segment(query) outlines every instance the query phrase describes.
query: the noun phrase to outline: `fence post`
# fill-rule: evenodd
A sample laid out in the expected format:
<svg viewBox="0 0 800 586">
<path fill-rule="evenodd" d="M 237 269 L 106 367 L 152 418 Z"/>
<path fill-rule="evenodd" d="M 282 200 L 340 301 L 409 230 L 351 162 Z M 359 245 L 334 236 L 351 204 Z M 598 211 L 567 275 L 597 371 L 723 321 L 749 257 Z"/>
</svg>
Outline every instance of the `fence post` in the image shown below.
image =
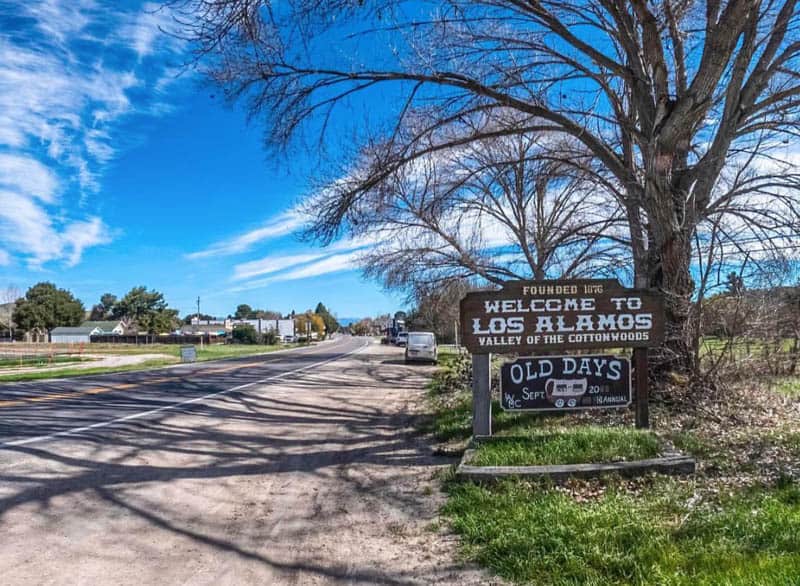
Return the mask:
<svg viewBox="0 0 800 586">
<path fill-rule="evenodd" d="M 473 437 L 475 438 L 491 436 L 491 355 L 487 354 L 473 355 L 472 360 L 473 424 Z"/>
</svg>

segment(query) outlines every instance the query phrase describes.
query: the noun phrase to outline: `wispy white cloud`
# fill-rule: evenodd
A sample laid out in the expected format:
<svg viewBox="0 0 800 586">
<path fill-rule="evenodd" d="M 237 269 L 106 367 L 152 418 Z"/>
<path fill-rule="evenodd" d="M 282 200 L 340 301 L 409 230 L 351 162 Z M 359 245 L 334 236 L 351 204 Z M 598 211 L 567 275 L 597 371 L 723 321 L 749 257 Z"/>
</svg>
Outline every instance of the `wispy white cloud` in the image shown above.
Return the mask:
<svg viewBox="0 0 800 586">
<path fill-rule="evenodd" d="M 56 260 L 75 265 L 87 248 L 110 241 L 111 232 L 98 214 L 90 212 L 93 196 L 100 190 L 103 170 L 116 157 L 121 140 L 116 126 L 127 116 L 148 111 L 150 105 L 143 96 L 156 85 L 179 51 L 178 40 L 161 40 L 160 25 L 169 17 L 152 2 L 133 9 L 87 0 L 40 0 L 14 4 L 10 13 L 0 15 L 0 125 L 0 223 L 5 227 L 0 237 L 6 255 L 21 256 L 33 267 Z"/>
<path fill-rule="evenodd" d="M 33 157 L 15 154 L 6 154 L 0 153 L 0 186 L 27 194 L 32 197 L 48 203 L 54 201 L 55 196 L 58 185 L 58 181 L 54 173 L 47 167 Z"/>
<path fill-rule="evenodd" d="M 0 266 L 9 266 L 11 263 L 11 258 L 10 254 L 6 251 L 2 249 L 0 249 Z"/>
<path fill-rule="evenodd" d="M 220 241 L 203 250 L 185 255 L 190 259 L 197 259 L 232 255 L 248 251 L 256 244 L 293 233 L 305 223 L 305 218 L 298 211 L 290 210 L 268 221 L 260 227 L 226 240 Z"/>
<path fill-rule="evenodd" d="M 309 263 L 298 263 L 293 265 L 295 268 L 265 278 L 253 280 L 247 282 L 225 290 L 226 293 L 238 292 L 262 288 L 277 282 L 293 281 L 346 271 L 359 269 L 358 262 L 360 255 L 364 253 L 361 249 L 337 254 L 329 254 L 322 252 L 316 256 L 317 261 Z M 279 264 L 280 259 L 288 259 L 292 256 L 281 257 L 275 256 L 274 261 Z"/>
<path fill-rule="evenodd" d="M 300 268 L 273 276 L 271 280 L 275 282 L 286 281 L 291 281 L 314 277 L 332 273 L 358 269 L 357 262 L 362 253 L 361 251 L 352 251 L 347 253 L 337 254 Z"/>
<path fill-rule="evenodd" d="M 70 266 L 73 266 L 79 262 L 85 249 L 102 244 L 108 244 L 111 240 L 111 236 L 107 227 L 99 217 L 91 217 L 85 220 L 76 222 L 69 223 L 61 235 L 61 239 L 63 248 L 68 254 L 67 261 Z"/>
<path fill-rule="evenodd" d="M 83 220 L 58 222 L 37 202 L 23 195 L 9 191 L 0 191 L 0 229 L 3 242 L 13 250 L 24 251 L 30 267 L 36 268 L 52 260 L 63 259 L 71 266 L 78 263 L 84 250 L 89 247 L 106 243 L 111 240 L 110 231 L 100 218 L 92 217 Z"/>
<path fill-rule="evenodd" d="M 135 52 L 140 59 L 150 56 L 159 51 L 179 51 L 183 44 L 179 37 L 171 34 L 163 34 L 176 31 L 175 22 L 169 6 L 153 2 L 146 2 L 131 21 L 124 25 L 121 30 L 122 37 Z"/>
<path fill-rule="evenodd" d="M 233 280 L 242 280 L 254 277 L 274 273 L 295 266 L 313 261 L 324 257 L 327 253 L 308 253 L 279 256 L 269 256 L 258 260 L 242 263 L 235 266 Z"/>
</svg>

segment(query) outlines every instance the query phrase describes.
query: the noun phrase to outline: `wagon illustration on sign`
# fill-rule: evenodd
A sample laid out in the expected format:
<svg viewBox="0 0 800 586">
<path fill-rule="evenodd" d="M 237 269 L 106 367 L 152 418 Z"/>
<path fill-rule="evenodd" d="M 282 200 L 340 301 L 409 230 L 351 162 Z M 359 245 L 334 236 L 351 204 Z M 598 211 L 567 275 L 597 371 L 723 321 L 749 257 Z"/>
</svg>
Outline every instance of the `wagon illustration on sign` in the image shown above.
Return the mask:
<svg viewBox="0 0 800 586">
<path fill-rule="evenodd" d="M 587 379 L 551 379 L 546 380 L 545 386 L 546 396 L 547 400 L 557 408 L 568 407 L 576 407 L 580 398 L 585 394 L 588 387 L 588 383 Z"/>
</svg>

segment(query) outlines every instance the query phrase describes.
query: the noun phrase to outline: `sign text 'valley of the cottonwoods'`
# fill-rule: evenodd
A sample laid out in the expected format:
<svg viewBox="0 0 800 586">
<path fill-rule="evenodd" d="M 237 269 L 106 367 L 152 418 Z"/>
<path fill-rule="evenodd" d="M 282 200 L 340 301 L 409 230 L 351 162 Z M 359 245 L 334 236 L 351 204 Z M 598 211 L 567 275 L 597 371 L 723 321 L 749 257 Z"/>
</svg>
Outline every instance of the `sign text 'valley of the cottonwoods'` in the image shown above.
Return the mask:
<svg viewBox="0 0 800 586">
<path fill-rule="evenodd" d="M 461 301 L 462 333 L 464 344 L 472 353 L 492 353 L 538 351 L 552 349 L 582 348 L 641 347 L 657 345 L 663 337 L 663 310 L 661 298 L 652 291 L 639 289 L 624 289 L 616 280 L 573 280 L 538 283 L 526 282 L 510 282 L 500 291 L 483 291 L 470 293 Z"/>
</svg>

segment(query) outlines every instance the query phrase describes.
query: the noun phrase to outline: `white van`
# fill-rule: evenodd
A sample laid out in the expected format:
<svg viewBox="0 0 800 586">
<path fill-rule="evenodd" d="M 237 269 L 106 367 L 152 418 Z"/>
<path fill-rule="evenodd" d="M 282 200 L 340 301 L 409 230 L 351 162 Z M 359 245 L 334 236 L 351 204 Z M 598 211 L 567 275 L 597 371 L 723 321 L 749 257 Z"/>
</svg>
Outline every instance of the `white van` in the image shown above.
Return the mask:
<svg viewBox="0 0 800 586">
<path fill-rule="evenodd" d="M 435 335 L 431 332 L 409 332 L 408 335 L 405 353 L 405 362 L 420 361 L 424 361 L 438 363 L 438 350 Z"/>
</svg>

